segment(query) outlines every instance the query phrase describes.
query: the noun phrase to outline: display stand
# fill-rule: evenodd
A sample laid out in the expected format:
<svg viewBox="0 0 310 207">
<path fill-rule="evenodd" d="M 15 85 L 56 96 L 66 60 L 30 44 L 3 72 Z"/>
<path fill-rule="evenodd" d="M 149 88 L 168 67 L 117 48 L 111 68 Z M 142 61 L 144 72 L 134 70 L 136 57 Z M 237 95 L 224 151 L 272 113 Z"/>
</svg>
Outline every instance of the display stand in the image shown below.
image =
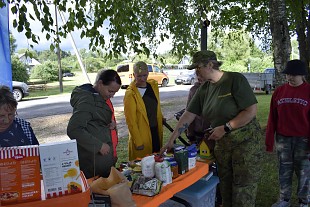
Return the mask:
<svg viewBox="0 0 310 207">
<path fill-rule="evenodd" d="M 72 206 L 77 207 L 87 207 L 90 201 L 90 186 L 89 186 L 85 177 L 83 173 L 81 173 L 82 182 L 84 186 L 85 191 L 81 192 L 83 193 L 78 193 L 70 195 L 63 196 L 44 200 L 40 200 L 31 202 L 20 203 L 11 205 L 5 205 L 8 207 L 12 206 L 17 207 L 68 207 Z"/>
</svg>

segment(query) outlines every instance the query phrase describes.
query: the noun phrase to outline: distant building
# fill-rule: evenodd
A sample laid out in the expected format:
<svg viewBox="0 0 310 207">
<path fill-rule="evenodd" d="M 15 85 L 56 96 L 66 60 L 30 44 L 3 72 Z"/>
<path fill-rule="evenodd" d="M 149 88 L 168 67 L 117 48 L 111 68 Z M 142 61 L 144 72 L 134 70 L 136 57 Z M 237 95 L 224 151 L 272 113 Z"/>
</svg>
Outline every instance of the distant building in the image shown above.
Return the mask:
<svg viewBox="0 0 310 207">
<path fill-rule="evenodd" d="M 31 58 L 24 53 L 25 54 L 18 54 L 19 60 L 27 66 L 27 70 L 29 74 L 30 73 L 33 67 L 37 65 L 41 65 L 41 63 L 35 59 L 33 58 Z"/>
<path fill-rule="evenodd" d="M 183 57 L 178 64 L 185 65 L 190 65 L 190 57 L 186 55 L 184 56 Z"/>
</svg>

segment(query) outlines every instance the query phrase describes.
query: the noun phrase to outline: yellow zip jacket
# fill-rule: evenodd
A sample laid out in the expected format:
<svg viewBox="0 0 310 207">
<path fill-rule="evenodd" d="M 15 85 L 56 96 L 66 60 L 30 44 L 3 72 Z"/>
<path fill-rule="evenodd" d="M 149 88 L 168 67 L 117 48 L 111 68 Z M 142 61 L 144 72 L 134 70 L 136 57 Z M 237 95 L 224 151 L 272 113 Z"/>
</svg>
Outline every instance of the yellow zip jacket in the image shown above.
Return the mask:
<svg viewBox="0 0 310 207">
<path fill-rule="evenodd" d="M 124 111 L 129 133 L 128 147 L 129 159 L 130 161 L 135 159 L 144 157 L 147 155 L 152 153 L 152 140 L 150 128 L 146 110 L 142 97 L 139 92 L 136 86 L 134 80 L 126 90 L 124 98 Z M 146 81 L 151 85 L 153 90 L 158 101 L 157 108 L 157 114 L 158 128 L 160 147 L 162 147 L 163 139 L 163 125 L 162 121 L 163 117 L 160 105 L 159 92 L 158 85 L 157 81 L 151 79 Z M 136 146 L 144 145 L 144 150 L 136 150 Z"/>
</svg>

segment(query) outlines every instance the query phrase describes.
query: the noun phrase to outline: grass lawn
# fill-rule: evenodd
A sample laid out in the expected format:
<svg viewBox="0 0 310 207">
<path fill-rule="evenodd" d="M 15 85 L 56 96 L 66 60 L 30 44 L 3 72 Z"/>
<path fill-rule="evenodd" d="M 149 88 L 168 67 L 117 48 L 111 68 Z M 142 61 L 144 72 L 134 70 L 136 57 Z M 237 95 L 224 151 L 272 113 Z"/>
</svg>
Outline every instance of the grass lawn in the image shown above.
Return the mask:
<svg viewBox="0 0 310 207">
<path fill-rule="evenodd" d="M 63 85 L 63 94 L 66 94 L 71 93 L 74 87 L 86 83 L 88 83 L 88 79 L 84 76 L 82 72 L 75 72 L 75 76 L 71 77 L 64 77 L 62 81 Z M 34 98 L 35 97 L 44 97 L 52 95 L 60 95 L 59 83 L 60 82 L 56 81 L 55 82 L 47 83 L 46 86 L 46 90 L 39 90 L 31 91 L 29 92 L 29 96 L 24 98 L 25 100 Z M 97 73 L 88 73 L 89 78 L 92 84 L 93 83 L 94 83 Z M 38 80 L 31 80 L 28 82 L 35 82 Z"/>
</svg>

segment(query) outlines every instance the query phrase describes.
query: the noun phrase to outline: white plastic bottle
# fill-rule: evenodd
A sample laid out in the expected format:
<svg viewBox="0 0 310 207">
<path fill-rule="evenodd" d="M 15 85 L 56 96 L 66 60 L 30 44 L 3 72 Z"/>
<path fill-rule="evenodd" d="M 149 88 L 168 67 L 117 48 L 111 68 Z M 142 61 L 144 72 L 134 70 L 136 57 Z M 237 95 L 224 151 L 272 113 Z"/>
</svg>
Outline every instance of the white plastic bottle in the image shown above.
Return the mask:
<svg viewBox="0 0 310 207">
<path fill-rule="evenodd" d="M 142 158 L 141 162 L 142 174 L 146 177 L 153 178 L 155 175 L 155 162 L 154 155 L 150 156 L 149 156 Z"/>
</svg>

